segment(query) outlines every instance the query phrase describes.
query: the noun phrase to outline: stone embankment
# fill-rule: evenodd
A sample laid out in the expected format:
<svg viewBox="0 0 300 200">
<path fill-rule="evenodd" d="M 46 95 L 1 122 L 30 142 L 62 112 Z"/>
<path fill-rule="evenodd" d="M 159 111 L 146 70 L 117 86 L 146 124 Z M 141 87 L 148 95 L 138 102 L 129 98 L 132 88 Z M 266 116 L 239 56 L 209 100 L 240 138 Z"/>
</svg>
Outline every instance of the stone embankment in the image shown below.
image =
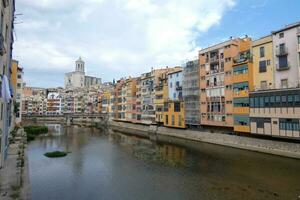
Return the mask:
<svg viewBox="0 0 300 200">
<path fill-rule="evenodd" d="M 265 139 L 246 137 L 242 136 L 232 135 L 217 133 L 204 132 L 200 131 L 188 130 L 177 129 L 164 127 L 150 126 L 145 125 L 128 123 L 124 122 L 117 122 L 113 121 L 109 123 L 112 130 L 125 133 L 139 136 L 148 138 L 152 140 L 164 141 L 168 138 L 176 138 L 207 143 L 219 145 L 236 148 L 265 153 L 287 157 L 300 159 L 300 144 L 296 143 L 292 143 L 284 141 L 277 141 Z"/>
<path fill-rule="evenodd" d="M 0 171 L 0 200 L 20 199 L 25 200 L 30 199 L 30 190 L 28 162 L 27 149 L 27 143 L 26 134 L 23 129 L 19 129 L 13 133 L 10 139 L 10 143 L 6 160 L 4 164 L 5 165 Z"/>
</svg>

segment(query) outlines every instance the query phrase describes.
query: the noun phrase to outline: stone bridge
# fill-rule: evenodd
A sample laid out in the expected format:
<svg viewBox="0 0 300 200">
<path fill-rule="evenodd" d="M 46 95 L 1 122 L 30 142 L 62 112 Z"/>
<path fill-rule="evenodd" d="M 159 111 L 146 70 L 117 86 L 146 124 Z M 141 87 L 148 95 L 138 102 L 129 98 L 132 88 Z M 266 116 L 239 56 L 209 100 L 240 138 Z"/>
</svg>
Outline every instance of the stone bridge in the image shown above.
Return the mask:
<svg viewBox="0 0 300 200">
<path fill-rule="evenodd" d="M 44 121 L 51 122 L 64 123 L 69 126 L 70 125 L 83 125 L 99 127 L 106 127 L 108 124 L 109 118 L 108 114 L 104 113 L 97 113 L 89 114 L 85 113 L 81 114 L 77 114 L 67 113 L 69 114 L 57 115 L 22 115 L 22 118 L 26 121 L 42 122 Z"/>
</svg>

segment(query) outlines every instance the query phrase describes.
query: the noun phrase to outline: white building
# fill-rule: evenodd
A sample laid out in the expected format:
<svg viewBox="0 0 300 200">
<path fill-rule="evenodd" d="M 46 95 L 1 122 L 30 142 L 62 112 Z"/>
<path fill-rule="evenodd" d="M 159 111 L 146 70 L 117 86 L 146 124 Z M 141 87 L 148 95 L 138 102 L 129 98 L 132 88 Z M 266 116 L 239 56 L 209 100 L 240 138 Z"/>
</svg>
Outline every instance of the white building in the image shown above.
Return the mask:
<svg viewBox="0 0 300 200">
<path fill-rule="evenodd" d="M 62 109 L 64 106 L 62 99 L 62 97 L 59 93 L 53 92 L 52 92 L 48 94 L 47 99 L 47 115 L 61 115 L 62 113 Z"/>
<path fill-rule="evenodd" d="M 22 101 L 23 85 L 23 69 L 18 67 L 17 72 L 17 80 L 16 97 L 16 105 L 18 105 L 18 110 L 16 114 L 16 124 L 20 124 L 22 120 L 22 114 L 21 116 L 22 106 Z"/>
<path fill-rule="evenodd" d="M 92 86 L 101 84 L 101 78 L 94 77 L 85 75 L 85 64 L 81 57 L 75 62 L 75 71 L 71 72 L 65 74 L 65 88 L 79 88 L 90 87 Z"/>
<path fill-rule="evenodd" d="M 182 69 L 180 69 L 169 73 L 168 74 L 168 92 L 169 100 L 181 100 L 183 96 L 182 95 L 183 76 L 183 74 Z"/>
<path fill-rule="evenodd" d="M 293 24 L 289 25 L 284 28 L 277 31 L 272 32 L 273 38 L 274 59 L 275 67 L 275 84 L 276 88 L 291 88 L 300 87 L 300 45 L 299 47 L 300 41 L 300 22 Z"/>
</svg>

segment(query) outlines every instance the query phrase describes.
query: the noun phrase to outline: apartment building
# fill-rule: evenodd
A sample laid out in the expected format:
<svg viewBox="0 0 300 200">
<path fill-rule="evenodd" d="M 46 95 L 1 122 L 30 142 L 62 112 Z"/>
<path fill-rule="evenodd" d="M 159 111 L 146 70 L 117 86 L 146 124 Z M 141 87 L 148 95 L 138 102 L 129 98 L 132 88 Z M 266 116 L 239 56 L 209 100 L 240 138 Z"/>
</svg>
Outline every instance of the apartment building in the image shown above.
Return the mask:
<svg viewBox="0 0 300 200">
<path fill-rule="evenodd" d="M 141 77 L 138 77 L 136 81 L 136 121 L 137 123 L 141 122 L 142 110 L 142 105 L 141 101 L 142 103 L 141 92 Z"/>
<path fill-rule="evenodd" d="M 155 94 L 154 87 L 155 70 L 151 70 L 151 72 L 145 73 L 141 75 L 140 87 L 141 93 L 141 112 L 141 122 L 146 124 L 150 124 L 155 122 L 155 106 L 154 102 Z"/>
<path fill-rule="evenodd" d="M 64 106 L 62 110 L 62 111 L 64 114 L 68 114 L 75 113 L 75 99 L 74 94 L 75 94 L 73 90 L 66 90 L 62 92 L 61 95 L 64 102 Z"/>
<path fill-rule="evenodd" d="M 14 125 L 10 128 L 13 129 L 15 124 L 17 125 L 21 123 L 21 119 L 22 103 L 22 97 L 23 79 L 23 70 L 20 66 L 19 68 L 19 62 L 13 59 L 12 64 L 11 82 L 13 89 L 13 102 L 12 117 L 13 115 L 12 125 Z"/>
<path fill-rule="evenodd" d="M 251 128 L 251 133 L 277 137 L 284 137 L 296 139 L 300 139 L 300 89 L 298 88 L 283 89 L 285 90 L 280 89 L 260 91 L 255 91 L 250 94 L 250 106 Z"/>
<path fill-rule="evenodd" d="M 275 71 L 273 57 L 273 39 L 272 35 L 268 35 L 268 36 L 263 37 L 256 40 L 252 43 L 253 65 L 253 79 L 254 89 L 255 91 L 262 90 L 275 89 L 275 85 L 274 76 Z"/>
<path fill-rule="evenodd" d="M 199 101 L 200 97 L 199 82 L 200 84 L 199 67 L 199 60 L 194 60 L 186 63 L 185 67 L 183 69 L 183 96 L 185 107 L 185 124 L 190 127 L 193 126 L 199 126 L 200 124 L 200 111 L 199 113 L 200 108 Z"/>
<path fill-rule="evenodd" d="M 0 70 L 1 76 L 0 83 L 1 87 L 6 87 L 6 94 L 1 94 L 0 105 L 0 129 L 1 135 L 0 158 L 0 168 L 3 167 L 5 158 L 7 153 L 8 145 L 8 140 L 9 130 L 11 125 L 11 121 L 12 105 L 11 96 L 9 87 L 10 83 L 12 62 L 12 49 L 14 40 L 13 36 L 14 24 L 15 0 L 4 0 L 0 2 L 0 13 L 1 11 L 0 20 L 1 21 L 0 28 Z"/>
<path fill-rule="evenodd" d="M 168 100 L 165 104 L 164 109 L 164 126 L 178 128 L 185 128 L 185 107 L 183 99 L 182 89 L 183 79 L 183 75 L 182 68 L 176 68 L 176 70 L 168 73 Z"/>
<path fill-rule="evenodd" d="M 300 86 L 300 67 L 299 69 L 300 63 L 299 44 L 300 44 L 299 40 L 300 32 L 300 22 L 296 22 L 298 23 L 291 24 L 279 30 L 272 32 L 273 46 L 274 52 L 273 57 L 275 65 L 275 83 L 276 89 L 283 88 L 294 88 Z"/>
<path fill-rule="evenodd" d="M 111 94 L 110 91 L 105 91 L 101 93 L 100 93 L 98 97 L 98 112 L 101 113 L 109 113 L 110 97 Z"/>
<path fill-rule="evenodd" d="M 155 97 L 154 101 L 155 107 L 155 120 L 157 124 L 163 124 L 164 122 L 164 105 L 168 100 L 168 73 L 166 70 L 158 75 L 158 79 L 155 88 Z"/>
<path fill-rule="evenodd" d="M 239 47 L 239 52 L 237 56 L 233 58 L 233 74 L 232 79 L 233 87 L 232 85 L 233 91 L 233 106 L 234 128 L 234 132 L 239 132 L 250 133 L 249 102 L 249 92 L 254 90 L 253 81 L 253 57 L 251 51 L 251 46 L 252 42 L 250 38 L 244 38 L 243 41 Z"/>
<path fill-rule="evenodd" d="M 199 112 L 201 113 L 201 117 L 200 121 L 202 126 L 216 126 L 220 127 L 233 128 L 234 121 L 233 116 L 233 60 L 239 53 L 242 45 L 249 43 L 248 38 L 242 39 L 240 38 L 232 39 L 209 47 L 199 51 L 200 79 L 200 107 Z"/>
<path fill-rule="evenodd" d="M 64 106 L 62 96 L 58 93 L 50 92 L 47 97 L 47 115 L 61 115 L 62 113 L 62 109 Z"/>
<path fill-rule="evenodd" d="M 272 34 L 266 38 L 265 47 L 267 44 L 265 56 L 273 59 L 273 64 L 271 60 L 271 64 L 270 68 L 273 67 L 273 75 L 270 70 L 263 79 L 269 79 L 269 83 L 273 77 L 273 87 L 270 87 L 263 91 L 255 91 L 250 93 L 250 131 L 254 134 L 260 134 L 277 137 L 283 137 L 299 139 L 300 133 L 299 135 L 300 103 L 300 88 L 299 80 L 300 66 L 300 22 L 292 24 L 288 25 L 281 29 L 272 32 Z M 259 75 L 254 70 L 254 84 L 259 84 L 255 81 Z M 272 52 L 271 54 L 270 45 L 272 41 Z M 256 68 L 256 62 L 254 62 L 254 68 Z M 254 48 L 253 51 L 255 53 Z"/>
<path fill-rule="evenodd" d="M 125 116 L 126 121 L 132 122 L 136 122 L 137 121 L 136 98 L 136 88 L 137 78 L 133 78 L 129 77 L 128 80 L 127 78 L 124 85 L 125 89 L 125 97 L 126 101 Z"/>
<path fill-rule="evenodd" d="M 125 84 L 125 79 L 121 79 L 117 81 L 115 89 L 115 102 L 116 100 L 115 109 L 115 119 L 117 120 L 121 120 L 125 121 L 126 103 L 126 87 L 124 86 Z"/>
</svg>

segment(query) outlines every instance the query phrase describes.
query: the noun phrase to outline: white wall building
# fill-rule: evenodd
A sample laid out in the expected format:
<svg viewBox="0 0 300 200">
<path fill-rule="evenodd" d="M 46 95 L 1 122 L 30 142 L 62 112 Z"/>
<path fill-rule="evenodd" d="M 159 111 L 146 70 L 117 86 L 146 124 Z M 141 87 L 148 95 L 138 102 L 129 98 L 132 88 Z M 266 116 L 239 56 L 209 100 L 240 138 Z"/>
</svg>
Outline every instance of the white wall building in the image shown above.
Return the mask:
<svg viewBox="0 0 300 200">
<path fill-rule="evenodd" d="M 168 92 L 169 100 L 178 100 L 182 99 L 183 96 L 182 95 L 183 76 L 183 73 L 181 69 L 180 70 L 168 73 Z"/>
<path fill-rule="evenodd" d="M 52 92 L 48 94 L 47 99 L 47 115 L 61 115 L 62 113 L 62 109 L 64 106 L 62 99 L 62 97 L 59 93 L 53 92 Z"/>
<path fill-rule="evenodd" d="M 85 64 L 81 57 L 75 62 L 75 71 L 71 72 L 65 74 L 65 88 L 82 88 L 87 87 L 87 88 L 92 86 L 101 84 L 101 78 L 94 77 L 85 75 Z"/>
<path fill-rule="evenodd" d="M 292 88 L 300 86 L 300 49 L 299 45 L 300 41 L 300 22 L 293 24 L 289 25 L 284 28 L 277 31 L 272 32 L 273 38 L 274 59 L 275 67 L 275 84 L 276 88 Z"/>
</svg>

